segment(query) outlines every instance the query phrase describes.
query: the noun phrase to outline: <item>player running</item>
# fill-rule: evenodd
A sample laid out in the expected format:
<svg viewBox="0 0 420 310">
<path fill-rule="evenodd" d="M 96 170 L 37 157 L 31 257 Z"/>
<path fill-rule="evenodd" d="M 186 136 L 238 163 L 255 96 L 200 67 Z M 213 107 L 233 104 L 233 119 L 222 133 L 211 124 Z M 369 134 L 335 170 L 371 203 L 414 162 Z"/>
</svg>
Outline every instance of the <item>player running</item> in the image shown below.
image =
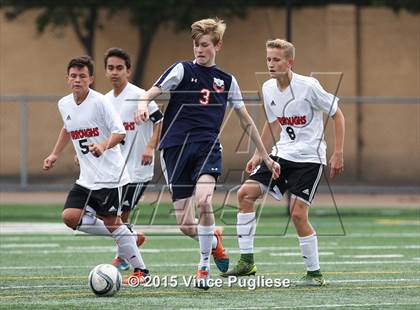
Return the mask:
<svg viewBox="0 0 420 310">
<path fill-rule="evenodd" d="M 149 102 L 164 92 L 170 92 L 170 98 L 165 114 L 160 143 L 162 166 L 171 192 L 178 225 L 184 234 L 199 241 L 200 257 L 197 273 L 197 288 L 209 289 L 210 270 L 209 257 L 211 252 L 219 270 L 223 272 L 228 271 L 229 259 L 227 253 L 222 244 L 222 235 L 220 230 L 216 229 L 212 207 L 212 200 L 216 181 L 222 170 L 221 146 L 219 142 L 220 129 L 227 105 L 234 109 L 240 120 L 242 126 L 252 138 L 266 164 L 273 173 L 275 178 L 279 176 L 279 166 L 267 154 L 254 124 L 245 107 L 239 87 L 235 77 L 217 67 L 215 63 L 216 53 L 222 48 L 222 39 L 226 26 L 222 20 L 214 19 L 204 19 L 191 24 L 195 60 L 178 62 L 171 66 L 144 95 L 138 106 L 136 121 L 140 122 L 149 120 Z M 195 207 L 199 208 L 200 214 L 198 226 L 195 222 Z"/>
<path fill-rule="evenodd" d="M 136 272 L 143 278 L 149 274 L 136 243 L 136 237 L 121 220 L 121 196 L 124 187 L 130 181 L 120 149 L 119 144 L 124 139 L 126 131 L 118 115 L 114 110 L 110 102 L 101 94 L 89 88 L 94 79 L 93 74 L 94 68 L 90 57 L 84 56 L 72 59 L 67 66 L 67 81 L 72 93 L 59 100 L 58 107 L 64 123 L 52 152 L 44 161 L 43 169 L 48 170 L 54 167 L 57 160 L 68 142 L 72 140 L 80 167 L 80 176 L 69 193 L 62 214 L 63 222 L 69 227 L 89 234 L 110 236 L 117 242 L 119 254 L 131 264 Z M 95 211 L 90 213 L 86 210 L 88 206 Z"/>
</svg>

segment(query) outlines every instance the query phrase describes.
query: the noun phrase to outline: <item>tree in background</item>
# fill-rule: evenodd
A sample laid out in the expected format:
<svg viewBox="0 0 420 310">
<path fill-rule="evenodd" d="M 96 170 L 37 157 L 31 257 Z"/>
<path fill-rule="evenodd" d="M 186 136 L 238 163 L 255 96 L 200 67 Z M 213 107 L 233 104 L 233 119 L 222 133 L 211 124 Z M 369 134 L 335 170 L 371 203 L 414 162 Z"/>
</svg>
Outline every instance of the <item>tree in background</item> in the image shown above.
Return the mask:
<svg viewBox="0 0 420 310">
<path fill-rule="evenodd" d="M 130 14 L 130 21 L 138 30 L 138 39 L 139 45 L 134 68 L 133 83 L 138 85 L 142 82 L 145 67 L 153 40 L 161 25 L 166 24 L 173 24 L 177 31 L 186 29 L 196 18 L 204 18 L 215 14 L 219 14 L 224 17 L 235 16 L 245 17 L 245 3 L 249 2 L 245 0 L 203 0 L 199 2 L 194 0 L 185 0 L 181 1 L 173 0 L 134 0 L 130 1 L 118 0 L 77 0 L 73 1 L 51 0 L 2 0 L 1 6 L 5 11 L 6 17 L 10 20 L 14 20 L 26 12 L 33 10 L 39 10 L 36 20 L 36 29 L 39 34 L 43 34 L 49 27 L 54 31 L 58 31 L 70 26 L 87 55 L 94 56 L 95 37 L 97 29 L 102 29 L 99 11 L 104 9 L 110 19 L 117 10 L 128 10 Z"/>
<path fill-rule="evenodd" d="M 131 16 L 130 20 L 138 29 L 138 39 L 139 45 L 136 59 L 135 70 L 132 78 L 132 82 L 137 85 L 141 85 L 143 81 L 144 71 L 149 55 L 152 42 L 161 25 L 168 24 L 174 26 L 176 31 L 188 31 L 190 26 L 195 20 L 209 17 L 210 16 L 219 16 L 223 18 L 232 17 L 245 17 L 247 10 L 251 2 L 244 0 L 203 0 L 199 1 L 191 0 L 162 0 L 158 1 L 150 0 L 138 0 L 130 2 L 129 12 Z"/>
<path fill-rule="evenodd" d="M 36 20 L 36 28 L 38 33 L 43 34 L 49 26 L 55 32 L 67 27 L 71 27 L 79 42 L 82 46 L 86 55 L 94 56 L 94 46 L 96 30 L 101 27 L 99 20 L 99 9 L 110 4 L 110 1 L 87 0 L 83 1 L 77 0 L 73 1 L 35 0 L 3 0 L 1 6 L 5 11 L 6 18 L 10 20 L 14 20 L 22 14 L 31 10 L 39 10 Z"/>
<path fill-rule="evenodd" d="M 44 33 L 49 26 L 54 32 L 66 27 L 71 27 L 87 55 L 94 56 L 95 37 L 97 29 L 101 29 L 99 10 L 106 10 L 109 19 L 117 10 L 128 10 L 130 14 L 130 21 L 138 30 L 138 39 L 139 45 L 136 57 L 132 82 L 137 85 L 143 83 L 144 69 L 147 62 L 153 40 L 161 25 L 172 24 L 177 31 L 189 29 L 189 25 L 195 20 L 212 16 L 219 16 L 223 18 L 232 17 L 245 17 L 247 12 L 253 7 L 284 7 L 291 3 L 293 7 L 300 8 L 306 6 L 318 6 L 330 4 L 354 4 L 360 6 L 385 6 L 397 11 L 404 9 L 413 12 L 420 12 L 420 0 L 369 0 L 365 1 L 357 0 L 350 1 L 342 0 L 239 0 L 134 0 L 127 1 L 123 0 L 75 0 L 71 1 L 57 0 L 1 0 L 0 7 L 4 9 L 6 17 L 11 21 L 29 10 L 40 10 L 36 20 L 36 28 L 39 34 Z"/>
</svg>

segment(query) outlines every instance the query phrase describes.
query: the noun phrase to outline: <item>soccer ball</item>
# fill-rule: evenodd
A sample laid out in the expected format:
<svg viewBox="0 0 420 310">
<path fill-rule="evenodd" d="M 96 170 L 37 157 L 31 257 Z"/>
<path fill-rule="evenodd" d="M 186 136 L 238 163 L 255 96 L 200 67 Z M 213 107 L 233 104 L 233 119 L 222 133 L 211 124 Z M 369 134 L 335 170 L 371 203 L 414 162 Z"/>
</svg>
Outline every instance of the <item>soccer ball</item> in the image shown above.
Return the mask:
<svg viewBox="0 0 420 310">
<path fill-rule="evenodd" d="M 89 286 L 95 295 L 100 296 L 111 296 L 121 289 L 122 282 L 122 278 L 120 273 L 115 266 L 108 264 L 100 264 L 93 268 L 90 273 L 88 279 Z"/>
</svg>

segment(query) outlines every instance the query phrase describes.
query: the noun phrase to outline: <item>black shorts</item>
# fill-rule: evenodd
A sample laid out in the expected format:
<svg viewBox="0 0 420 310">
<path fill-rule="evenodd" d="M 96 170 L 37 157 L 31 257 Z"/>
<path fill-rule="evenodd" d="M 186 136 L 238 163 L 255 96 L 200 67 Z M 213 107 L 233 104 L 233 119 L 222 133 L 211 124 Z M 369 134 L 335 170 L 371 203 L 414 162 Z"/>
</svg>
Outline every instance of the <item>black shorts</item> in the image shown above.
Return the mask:
<svg viewBox="0 0 420 310">
<path fill-rule="evenodd" d="M 73 187 L 70 191 L 65 202 L 64 209 L 70 208 L 83 209 L 88 205 L 98 213 L 96 214 L 105 216 L 110 215 L 117 215 L 117 212 L 120 205 L 122 194 L 124 187 L 110 188 L 105 188 L 97 190 L 91 190 L 81 186 L 75 183 Z"/>
<path fill-rule="evenodd" d="M 122 202 L 122 210 L 125 211 L 129 211 L 134 209 L 138 203 L 144 192 L 146 188 L 149 183 L 149 181 L 146 182 L 132 183 L 127 184 L 124 188 Z"/>
<path fill-rule="evenodd" d="M 216 181 L 222 170 L 222 148 L 219 143 L 207 142 L 194 142 L 187 144 L 163 149 L 161 155 L 163 171 L 171 192 L 173 201 L 190 197 L 192 196 L 198 179 L 201 175 L 206 174 L 214 176 Z"/>
<path fill-rule="evenodd" d="M 267 167 L 264 162 L 255 169 L 250 175 L 249 179 L 259 182 L 262 186 L 263 192 L 267 192 L 279 201 L 287 190 L 293 195 L 307 204 L 310 205 L 314 197 L 322 175 L 323 169 L 323 165 L 314 163 L 304 163 L 294 162 L 270 155 L 271 158 L 279 163 L 281 167 L 281 174 L 277 180 L 272 180 L 272 172 Z"/>
</svg>

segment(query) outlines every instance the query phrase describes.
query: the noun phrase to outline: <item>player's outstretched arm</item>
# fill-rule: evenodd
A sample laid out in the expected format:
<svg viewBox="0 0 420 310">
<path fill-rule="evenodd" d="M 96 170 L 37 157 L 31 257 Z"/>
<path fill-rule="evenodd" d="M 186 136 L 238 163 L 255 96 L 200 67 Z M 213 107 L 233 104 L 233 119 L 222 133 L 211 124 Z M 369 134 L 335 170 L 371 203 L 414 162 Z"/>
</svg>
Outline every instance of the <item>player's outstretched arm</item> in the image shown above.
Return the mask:
<svg viewBox="0 0 420 310">
<path fill-rule="evenodd" d="M 244 105 L 241 108 L 235 109 L 235 111 L 239 117 L 242 128 L 248 133 L 255 144 L 258 152 L 258 154 L 265 163 L 271 170 L 273 174 L 273 179 L 277 179 L 280 174 L 280 165 L 269 157 L 263 142 L 253 121 L 246 109 Z"/>
<path fill-rule="evenodd" d="M 332 117 L 334 121 L 334 125 L 335 141 L 334 151 L 331 157 L 329 162 L 330 170 L 330 178 L 333 178 L 344 171 L 344 165 L 343 152 L 345 132 L 345 119 L 343 113 L 339 107 L 336 112 Z"/>
<path fill-rule="evenodd" d="M 96 157 L 100 157 L 107 149 L 111 149 L 123 140 L 125 136 L 125 134 L 113 133 L 107 139 L 99 143 L 95 144 L 90 144 L 89 147 L 89 151 Z"/>
<path fill-rule="evenodd" d="M 48 157 L 44 159 L 43 166 L 43 170 L 48 170 L 54 167 L 55 163 L 57 160 L 59 156 L 67 144 L 70 140 L 70 134 L 66 131 L 67 130 L 63 127 L 60 132 L 55 145 L 52 152 L 51 153 Z"/>
<path fill-rule="evenodd" d="M 149 90 L 145 92 L 141 98 L 139 98 L 139 102 L 138 105 L 136 113 L 135 111 L 134 119 L 137 124 L 139 124 L 148 120 L 149 118 L 148 104 L 158 96 L 162 93 L 162 91 L 159 87 L 155 86 L 154 86 L 149 89 Z"/>
</svg>

